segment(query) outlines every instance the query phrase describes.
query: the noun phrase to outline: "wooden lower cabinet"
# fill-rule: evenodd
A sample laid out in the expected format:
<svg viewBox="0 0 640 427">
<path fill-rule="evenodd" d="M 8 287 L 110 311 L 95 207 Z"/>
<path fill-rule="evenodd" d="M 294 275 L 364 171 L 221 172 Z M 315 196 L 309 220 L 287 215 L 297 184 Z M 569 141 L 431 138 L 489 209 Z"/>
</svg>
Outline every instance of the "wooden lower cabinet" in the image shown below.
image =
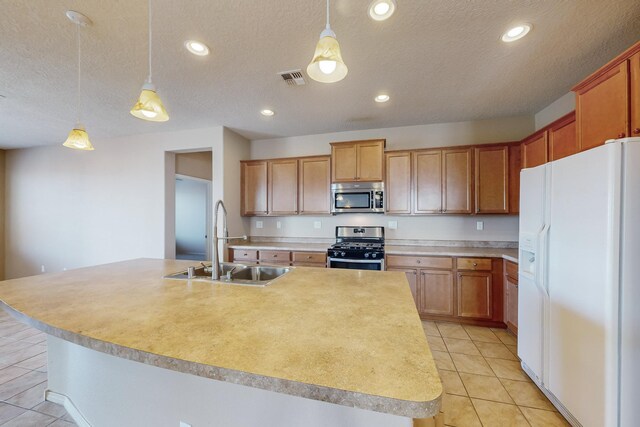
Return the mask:
<svg viewBox="0 0 640 427">
<path fill-rule="evenodd" d="M 516 334 L 518 330 L 518 264 L 510 261 L 505 261 L 504 266 L 504 322 L 509 330 Z"/>
<path fill-rule="evenodd" d="M 503 259 L 490 258 L 442 257 L 387 255 L 387 270 L 405 272 L 419 314 L 422 319 L 439 320 L 498 327 L 504 327 L 503 311 Z"/>
<path fill-rule="evenodd" d="M 245 249 L 229 249 L 229 258 L 232 262 L 254 264 L 283 265 L 289 266 L 326 268 L 327 264 L 326 259 L 326 252 L 273 250 L 253 249 L 249 250 Z"/>
</svg>

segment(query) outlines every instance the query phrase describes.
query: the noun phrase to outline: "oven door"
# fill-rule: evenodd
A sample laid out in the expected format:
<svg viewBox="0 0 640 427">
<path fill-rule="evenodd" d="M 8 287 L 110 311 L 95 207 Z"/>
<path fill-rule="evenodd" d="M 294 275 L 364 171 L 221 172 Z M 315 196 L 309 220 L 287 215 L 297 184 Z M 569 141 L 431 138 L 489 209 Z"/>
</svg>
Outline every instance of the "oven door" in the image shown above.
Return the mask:
<svg viewBox="0 0 640 427">
<path fill-rule="evenodd" d="M 373 207 L 373 196 L 372 191 L 362 190 L 364 191 L 343 192 L 345 191 L 334 191 L 332 194 L 332 213 L 358 212 L 371 212 Z"/>
<path fill-rule="evenodd" d="M 358 270 L 371 270 L 380 271 L 384 270 L 384 259 L 374 260 L 358 260 L 339 258 L 329 258 L 329 268 L 355 269 Z"/>
</svg>

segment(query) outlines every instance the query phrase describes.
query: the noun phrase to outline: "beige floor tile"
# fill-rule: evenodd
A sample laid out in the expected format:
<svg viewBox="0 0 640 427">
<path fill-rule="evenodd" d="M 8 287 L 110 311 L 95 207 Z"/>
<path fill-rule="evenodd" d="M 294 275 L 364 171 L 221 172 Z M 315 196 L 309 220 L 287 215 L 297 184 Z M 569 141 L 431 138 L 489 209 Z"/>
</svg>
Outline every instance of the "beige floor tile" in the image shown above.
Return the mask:
<svg viewBox="0 0 640 427">
<path fill-rule="evenodd" d="M 45 346 L 39 344 L 35 344 L 28 347 L 20 350 L 9 354 L 4 355 L 0 357 L 0 365 L 14 365 L 32 357 L 42 353 L 47 350 Z"/>
<path fill-rule="evenodd" d="M 517 345 L 506 345 L 507 348 L 511 351 L 514 356 L 518 358 L 517 347 Z"/>
<path fill-rule="evenodd" d="M 0 357 L 10 354 L 29 347 L 31 347 L 35 344 L 24 341 L 11 341 L 0 346 Z"/>
<path fill-rule="evenodd" d="M 45 381 L 18 394 L 6 400 L 6 402 L 26 409 L 30 409 L 45 401 L 44 400 L 44 393 L 47 388 L 47 382 Z"/>
<path fill-rule="evenodd" d="M 504 344 L 500 343 L 476 342 L 476 345 L 481 354 L 485 357 L 497 358 L 517 361 L 518 360 L 512 353 Z"/>
<path fill-rule="evenodd" d="M 435 323 L 430 321 L 422 321 L 423 328 L 427 336 L 434 336 L 439 337 L 441 336 L 439 331 Z"/>
<path fill-rule="evenodd" d="M 486 358 L 487 363 L 489 364 L 497 377 L 507 379 L 522 381 L 530 381 L 530 380 L 526 373 L 521 369 L 520 362 L 501 359 L 490 358 Z"/>
<path fill-rule="evenodd" d="M 29 328 L 18 332 L 6 337 L 6 338 L 18 341 L 21 340 L 26 340 L 26 339 L 31 337 L 36 336 L 42 333 L 38 329 Z"/>
<path fill-rule="evenodd" d="M 41 332 L 40 332 L 36 335 L 34 335 L 30 337 L 23 339 L 23 341 L 32 343 L 37 344 L 46 341 L 46 339 L 47 335 Z"/>
<path fill-rule="evenodd" d="M 520 407 L 521 410 L 526 418 L 533 427 L 560 427 L 571 426 L 560 413 L 556 412 L 537 409 L 524 407 Z"/>
<path fill-rule="evenodd" d="M 476 356 L 466 355 L 454 353 L 451 356 L 458 372 L 462 372 L 476 374 L 481 375 L 494 376 L 494 374 L 490 367 L 482 356 Z"/>
<path fill-rule="evenodd" d="M 446 395 L 446 406 L 444 410 L 444 421 L 446 426 L 461 427 L 481 427 L 482 425 L 469 398 L 467 397 L 452 395 Z"/>
<path fill-rule="evenodd" d="M 533 382 L 515 381 L 514 380 L 500 379 L 509 394 L 517 405 L 554 411 L 555 407 L 550 402 Z"/>
<path fill-rule="evenodd" d="M 23 375 L 31 371 L 27 369 L 13 366 L 10 366 L 0 370 L 0 384 L 3 384 L 7 382 Z"/>
<path fill-rule="evenodd" d="M 442 337 L 456 338 L 461 339 L 465 339 L 469 340 L 470 338 L 463 328 L 460 324 L 442 322 L 438 322 L 437 325 L 439 331 Z"/>
<path fill-rule="evenodd" d="M 47 380 L 47 374 L 45 373 L 35 371 L 31 371 L 21 376 L 0 385 L 0 400 L 4 401 Z"/>
<path fill-rule="evenodd" d="M 446 345 L 447 349 L 450 353 L 456 353 L 479 356 L 480 353 L 473 342 L 469 340 L 463 339 L 459 339 L 446 337 L 442 339 Z"/>
<path fill-rule="evenodd" d="M 14 427 L 43 426 L 47 426 L 53 422 L 55 418 L 38 412 L 32 411 L 27 411 L 13 419 L 5 424 L 2 425 L 2 427 Z"/>
<path fill-rule="evenodd" d="M 470 397 L 499 402 L 512 404 L 514 403 L 505 389 L 498 379 L 499 378 L 480 375 L 464 373 L 460 373 L 460 377 Z"/>
<path fill-rule="evenodd" d="M 517 340 L 516 336 L 512 334 L 512 333 L 505 329 L 492 329 L 495 335 L 499 338 L 502 343 L 510 345 L 517 345 Z"/>
<path fill-rule="evenodd" d="M 464 329 L 473 341 L 484 342 L 497 343 L 501 342 L 491 329 L 484 327 L 475 326 L 471 326 L 463 325 Z"/>
<path fill-rule="evenodd" d="M 436 351 L 432 351 L 432 354 L 438 369 L 442 369 L 446 370 L 455 371 L 456 369 L 454 364 L 449 353 L 445 352 Z"/>
<path fill-rule="evenodd" d="M 26 325 L 19 322 L 7 322 L 0 325 L 0 337 L 4 337 L 6 338 L 18 332 L 22 331 L 26 329 L 31 329 Z"/>
<path fill-rule="evenodd" d="M 444 387 L 446 393 L 464 396 L 467 396 L 467 393 L 458 373 L 454 371 L 440 370 L 439 373 L 443 383 Z"/>
<path fill-rule="evenodd" d="M 49 415 L 57 418 L 65 416 L 67 413 L 64 407 L 60 405 L 47 401 L 45 401 L 32 408 L 32 410 Z"/>
<path fill-rule="evenodd" d="M 31 370 L 35 370 L 44 366 L 47 364 L 47 351 L 28 359 L 22 361 L 16 364 L 15 366 Z"/>
<path fill-rule="evenodd" d="M 0 425 L 20 415 L 26 411 L 25 409 L 4 403 L 0 403 Z"/>
<path fill-rule="evenodd" d="M 66 421 L 61 419 L 57 420 L 48 426 L 49 427 L 71 427 L 76 426 L 76 424 L 71 422 Z"/>
<path fill-rule="evenodd" d="M 441 337 L 431 336 L 427 336 L 427 340 L 432 351 L 434 350 L 447 352 L 448 351 L 442 338 Z"/>
<path fill-rule="evenodd" d="M 509 404 L 495 402 L 476 399 L 472 399 L 473 404 L 481 421 L 484 426 L 498 427 L 529 427 L 529 424 L 522 413 L 517 406 Z"/>
</svg>

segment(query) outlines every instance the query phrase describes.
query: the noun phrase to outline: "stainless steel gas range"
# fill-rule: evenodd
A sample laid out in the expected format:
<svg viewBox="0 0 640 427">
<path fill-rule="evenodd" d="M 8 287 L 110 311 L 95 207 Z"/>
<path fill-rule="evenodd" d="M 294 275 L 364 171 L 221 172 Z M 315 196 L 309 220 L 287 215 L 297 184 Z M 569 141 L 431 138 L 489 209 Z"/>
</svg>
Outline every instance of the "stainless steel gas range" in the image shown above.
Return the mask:
<svg viewBox="0 0 640 427">
<path fill-rule="evenodd" d="M 328 250 L 329 268 L 336 268 L 370 270 L 384 270 L 384 227 L 376 226 L 366 226 L 362 227 L 346 226 L 338 226 L 336 229 L 336 243 L 331 246 Z"/>
</svg>

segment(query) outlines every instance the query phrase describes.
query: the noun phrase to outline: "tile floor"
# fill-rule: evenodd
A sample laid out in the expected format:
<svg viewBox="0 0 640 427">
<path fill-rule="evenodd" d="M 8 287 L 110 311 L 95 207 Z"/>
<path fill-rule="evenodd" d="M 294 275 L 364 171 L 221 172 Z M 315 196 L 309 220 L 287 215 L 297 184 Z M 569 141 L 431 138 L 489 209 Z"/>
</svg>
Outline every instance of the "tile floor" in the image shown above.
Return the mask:
<svg viewBox="0 0 640 427">
<path fill-rule="evenodd" d="M 68 427 L 76 425 L 62 406 L 44 401 L 44 392 L 47 386 L 47 370 L 46 335 L 41 332 L 15 320 L 0 309 L 0 426 L 15 427 Z"/>
<path fill-rule="evenodd" d="M 570 426 L 522 370 L 517 355 L 517 338 L 506 330 L 439 322 L 423 321 L 423 327 L 440 373 L 445 390 L 442 409 L 445 425 L 455 427 L 493 427 L 522 426 L 541 427 Z"/>
</svg>

